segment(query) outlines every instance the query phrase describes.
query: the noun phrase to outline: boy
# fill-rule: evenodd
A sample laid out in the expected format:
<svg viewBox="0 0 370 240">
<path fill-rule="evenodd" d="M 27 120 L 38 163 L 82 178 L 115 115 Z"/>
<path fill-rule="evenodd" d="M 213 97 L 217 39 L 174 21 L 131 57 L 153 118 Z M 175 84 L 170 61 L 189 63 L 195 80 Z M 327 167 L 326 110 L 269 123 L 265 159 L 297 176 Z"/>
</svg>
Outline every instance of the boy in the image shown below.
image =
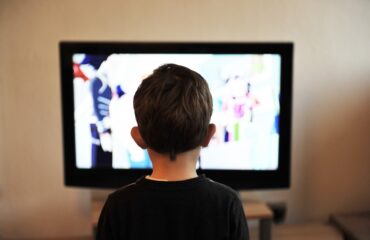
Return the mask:
<svg viewBox="0 0 370 240">
<path fill-rule="evenodd" d="M 143 177 L 134 183 L 120 189 L 109 196 L 100 216 L 97 231 L 97 240 L 137 240 L 158 239 L 179 240 L 206 239 L 215 240 L 220 239 L 244 240 L 248 239 L 248 229 L 242 205 L 236 192 L 224 185 L 215 182 L 203 176 L 198 176 L 196 172 L 196 164 L 202 147 L 206 147 L 210 141 L 215 131 L 215 125 L 209 123 L 212 112 L 212 98 L 206 81 L 197 73 L 185 67 L 173 64 L 166 64 L 157 69 L 143 81 L 134 96 L 134 109 L 138 126 L 132 129 L 131 134 L 136 143 L 142 148 L 147 150 L 153 165 L 152 175 Z"/>
</svg>

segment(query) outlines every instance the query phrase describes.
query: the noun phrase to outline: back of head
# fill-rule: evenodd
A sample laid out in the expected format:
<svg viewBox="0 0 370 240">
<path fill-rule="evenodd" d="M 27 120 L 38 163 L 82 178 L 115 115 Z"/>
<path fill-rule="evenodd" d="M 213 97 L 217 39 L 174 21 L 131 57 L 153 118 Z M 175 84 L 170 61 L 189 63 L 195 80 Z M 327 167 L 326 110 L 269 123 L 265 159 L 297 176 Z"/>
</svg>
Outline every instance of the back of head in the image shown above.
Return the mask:
<svg viewBox="0 0 370 240">
<path fill-rule="evenodd" d="M 171 160 L 175 160 L 176 154 L 191 150 L 201 145 L 207 133 L 212 111 L 212 98 L 207 83 L 200 74 L 185 67 L 174 64 L 165 64 L 156 69 L 151 75 L 144 79 L 134 96 L 134 104 L 135 114 L 139 130 L 142 137 L 148 147 L 160 153 L 166 154 L 170 154 Z"/>
</svg>

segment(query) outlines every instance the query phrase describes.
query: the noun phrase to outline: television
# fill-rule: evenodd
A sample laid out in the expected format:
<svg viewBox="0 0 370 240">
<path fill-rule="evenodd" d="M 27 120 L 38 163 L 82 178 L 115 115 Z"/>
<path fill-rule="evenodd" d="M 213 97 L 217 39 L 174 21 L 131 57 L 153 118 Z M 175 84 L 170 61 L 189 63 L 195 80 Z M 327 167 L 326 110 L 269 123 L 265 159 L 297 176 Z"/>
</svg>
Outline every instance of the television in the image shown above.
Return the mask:
<svg viewBox="0 0 370 240">
<path fill-rule="evenodd" d="M 118 188 L 151 173 L 151 163 L 146 151 L 139 148 L 131 138 L 130 131 L 136 124 L 133 107 L 133 96 L 141 81 L 160 65 L 167 63 L 173 63 L 185 66 L 200 73 L 207 80 L 213 99 L 213 114 L 211 120 L 216 126 L 217 130 L 208 147 L 202 149 L 197 166 L 198 173 L 225 184 L 237 190 L 256 189 L 290 188 L 290 160 L 293 52 L 293 43 L 287 42 L 263 43 L 237 42 L 72 42 L 64 41 L 59 43 L 60 55 L 62 112 L 64 157 L 64 181 L 67 186 L 102 188 Z"/>
</svg>

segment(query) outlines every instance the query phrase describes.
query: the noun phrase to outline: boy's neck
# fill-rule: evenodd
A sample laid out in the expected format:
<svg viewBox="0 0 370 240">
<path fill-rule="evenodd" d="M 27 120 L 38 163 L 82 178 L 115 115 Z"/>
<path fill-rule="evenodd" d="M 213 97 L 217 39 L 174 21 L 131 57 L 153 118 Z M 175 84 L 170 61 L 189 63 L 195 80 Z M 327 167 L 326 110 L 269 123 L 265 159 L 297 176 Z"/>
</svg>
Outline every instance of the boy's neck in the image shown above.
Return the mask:
<svg viewBox="0 0 370 240">
<path fill-rule="evenodd" d="M 197 177 L 196 168 L 197 159 L 199 158 L 200 148 L 201 147 L 182 153 L 176 155 L 176 159 L 171 161 L 169 154 L 161 154 L 149 149 L 148 150 L 149 155 L 153 165 L 153 169 L 152 173 L 150 177 L 157 179 L 172 181 L 180 181 L 189 179 Z"/>
</svg>

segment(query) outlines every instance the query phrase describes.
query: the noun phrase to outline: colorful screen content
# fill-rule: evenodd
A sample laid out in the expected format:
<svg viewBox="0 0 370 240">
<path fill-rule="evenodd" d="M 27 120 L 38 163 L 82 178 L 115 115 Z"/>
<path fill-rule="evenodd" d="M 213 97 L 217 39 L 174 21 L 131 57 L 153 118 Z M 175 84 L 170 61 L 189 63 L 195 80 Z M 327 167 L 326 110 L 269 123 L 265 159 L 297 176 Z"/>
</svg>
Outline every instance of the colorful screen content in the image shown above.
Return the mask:
<svg viewBox="0 0 370 240">
<path fill-rule="evenodd" d="M 213 114 L 211 120 L 216 126 L 217 130 L 208 147 L 202 149 L 197 168 L 207 169 L 252 170 L 274 170 L 278 168 L 280 94 L 281 68 L 281 57 L 277 54 L 117 54 L 103 55 L 78 53 L 73 55 L 73 66 L 74 106 L 76 157 L 76 166 L 81 169 L 102 168 L 127 169 L 151 169 L 151 163 L 147 152 L 138 147 L 132 139 L 130 133 L 132 127 L 136 125 L 133 107 L 133 97 L 142 80 L 156 68 L 165 63 L 174 63 L 186 66 L 191 69 L 200 73 L 207 81 L 213 97 Z"/>
</svg>

